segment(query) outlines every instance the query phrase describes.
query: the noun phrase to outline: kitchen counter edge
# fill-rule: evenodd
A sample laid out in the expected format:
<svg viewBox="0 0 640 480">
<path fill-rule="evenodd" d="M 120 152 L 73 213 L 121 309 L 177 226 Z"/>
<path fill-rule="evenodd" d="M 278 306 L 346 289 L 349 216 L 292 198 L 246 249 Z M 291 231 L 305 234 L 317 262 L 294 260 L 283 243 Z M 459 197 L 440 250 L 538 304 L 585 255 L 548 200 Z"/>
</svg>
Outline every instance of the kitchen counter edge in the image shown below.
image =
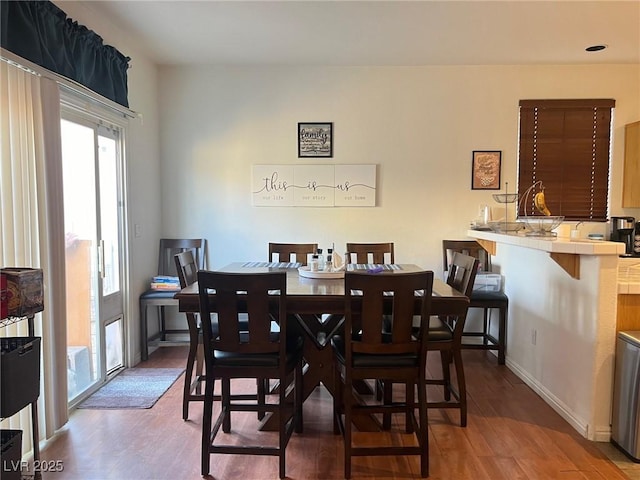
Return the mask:
<svg viewBox="0 0 640 480">
<path fill-rule="evenodd" d="M 527 237 L 521 234 L 506 234 L 484 231 L 468 230 L 467 235 L 472 238 L 519 246 L 548 252 L 584 255 L 619 255 L 624 253 L 624 244 L 619 242 L 603 241 L 596 241 L 584 239 L 576 241 L 561 237 L 553 238 Z M 623 266 L 621 260 L 618 278 L 618 294 L 640 294 L 640 280 L 636 271 L 640 266 L 635 267 Z"/>
</svg>

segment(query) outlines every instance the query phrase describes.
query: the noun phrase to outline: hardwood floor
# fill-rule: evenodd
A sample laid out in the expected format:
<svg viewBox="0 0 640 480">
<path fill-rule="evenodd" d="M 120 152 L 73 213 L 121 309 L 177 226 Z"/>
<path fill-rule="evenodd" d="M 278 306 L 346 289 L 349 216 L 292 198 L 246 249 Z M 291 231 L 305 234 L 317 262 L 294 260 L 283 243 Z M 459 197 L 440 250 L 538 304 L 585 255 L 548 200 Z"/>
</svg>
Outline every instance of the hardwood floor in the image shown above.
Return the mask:
<svg viewBox="0 0 640 480">
<path fill-rule="evenodd" d="M 464 351 L 469 397 L 468 428 L 460 428 L 457 410 L 430 410 L 430 480 L 509 480 L 560 479 L 621 480 L 630 478 L 607 457 L 599 446 L 582 438 L 541 399 L 504 366 L 498 366 L 494 356 L 480 351 Z M 68 423 L 41 451 L 42 460 L 61 460 L 64 464 L 64 472 L 43 474 L 44 479 L 127 480 L 200 479 L 200 432 L 201 404 L 192 403 L 189 422 L 181 419 L 182 376 L 152 409 L 144 410 L 75 410 Z M 287 449 L 287 477 L 293 479 L 343 479 L 343 445 L 341 436 L 332 434 L 331 399 L 325 388 L 317 388 L 304 405 L 304 434 L 294 434 Z M 277 457 L 215 455 L 211 457 L 211 479 L 257 480 L 278 478 Z M 418 458 L 361 457 L 353 459 L 353 479 L 400 479 L 419 478 Z M 182 347 L 167 347 L 156 350 L 140 367 L 169 367 L 184 366 L 187 350 Z M 275 433 L 256 433 L 256 417 L 233 417 L 231 438 L 241 442 L 243 437 L 253 440 L 259 435 L 266 442 L 275 441 Z M 391 441 L 414 441 L 399 428 L 390 433 L 359 433 L 362 443 L 377 441 L 382 434 Z M 439 358 L 434 354 L 429 361 L 430 370 L 439 371 Z M 430 387 L 429 394 L 434 398 L 440 391 Z"/>
</svg>

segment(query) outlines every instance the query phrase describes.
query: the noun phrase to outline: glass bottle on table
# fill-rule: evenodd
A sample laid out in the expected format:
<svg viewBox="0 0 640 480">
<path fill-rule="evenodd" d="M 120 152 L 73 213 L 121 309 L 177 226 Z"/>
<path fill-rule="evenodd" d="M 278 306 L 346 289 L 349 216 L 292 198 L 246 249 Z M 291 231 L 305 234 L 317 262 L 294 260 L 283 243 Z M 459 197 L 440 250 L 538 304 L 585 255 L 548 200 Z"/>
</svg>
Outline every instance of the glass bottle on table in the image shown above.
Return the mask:
<svg viewBox="0 0 640 480">
<path fill-rule="evenodd" d="M 324 261 L 323 250 L 320 248 L 318 248 L 316 253 L 318 264 L 318 270 L 320 271 L 324 270 L 324 266 L 325 262 Z"/>
<path fill-rule="evenodd" d="M 309 270 L 313 272 L 317 272 L 319 269 L 318 259 L 318 255 L 317 254 L 313 254 L 310 262 L 309 263 Z"/>
<path fill-rule="evenodd" d="M 324 266 L 324 270 L 329 272 L 333 271 L 333 249 L 329 248 L 328 250 L 327 248 L 327 254 L 326 261 Z"/>
</svg>

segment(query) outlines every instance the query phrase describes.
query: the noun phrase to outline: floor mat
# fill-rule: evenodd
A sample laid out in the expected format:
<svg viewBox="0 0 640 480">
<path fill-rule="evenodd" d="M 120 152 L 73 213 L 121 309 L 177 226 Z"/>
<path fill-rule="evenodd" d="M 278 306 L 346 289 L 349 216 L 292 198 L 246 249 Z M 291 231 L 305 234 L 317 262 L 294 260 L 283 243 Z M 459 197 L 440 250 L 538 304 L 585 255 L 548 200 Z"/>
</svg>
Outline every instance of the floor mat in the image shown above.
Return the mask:
<svg viewBox="0 0 640 480">
<path fill-rule="evenodd" d="M 170 387 L 185 370 L 178 368 L 130 368 L 125 370 L 108 383 L 93 394 L 79 405 L 78 408 L 101 409 L 150 409 Z"/>
</svg>

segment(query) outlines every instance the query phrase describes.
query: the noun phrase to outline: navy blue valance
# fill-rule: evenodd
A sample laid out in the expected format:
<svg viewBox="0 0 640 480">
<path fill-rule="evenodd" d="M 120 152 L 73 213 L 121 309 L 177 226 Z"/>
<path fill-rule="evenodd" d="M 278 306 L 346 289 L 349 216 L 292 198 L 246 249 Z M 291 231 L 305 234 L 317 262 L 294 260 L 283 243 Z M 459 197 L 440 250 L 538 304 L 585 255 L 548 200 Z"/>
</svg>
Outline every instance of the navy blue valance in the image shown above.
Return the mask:
<svg viewBox="0 0 640 480">
<path fill-rule="evenodd" d="M 47 69 L 80 83 L 95 92 L 121 105 L 128 107 L 127 71 L 130 58 L 125 56 L 112 46 L 105 45 L 99 35 L 67 17 L 66 13 L 49 1 L 8 1 L 2 0 L 0 4 L 0 44 L 3 48 Z"/>
</svg>

